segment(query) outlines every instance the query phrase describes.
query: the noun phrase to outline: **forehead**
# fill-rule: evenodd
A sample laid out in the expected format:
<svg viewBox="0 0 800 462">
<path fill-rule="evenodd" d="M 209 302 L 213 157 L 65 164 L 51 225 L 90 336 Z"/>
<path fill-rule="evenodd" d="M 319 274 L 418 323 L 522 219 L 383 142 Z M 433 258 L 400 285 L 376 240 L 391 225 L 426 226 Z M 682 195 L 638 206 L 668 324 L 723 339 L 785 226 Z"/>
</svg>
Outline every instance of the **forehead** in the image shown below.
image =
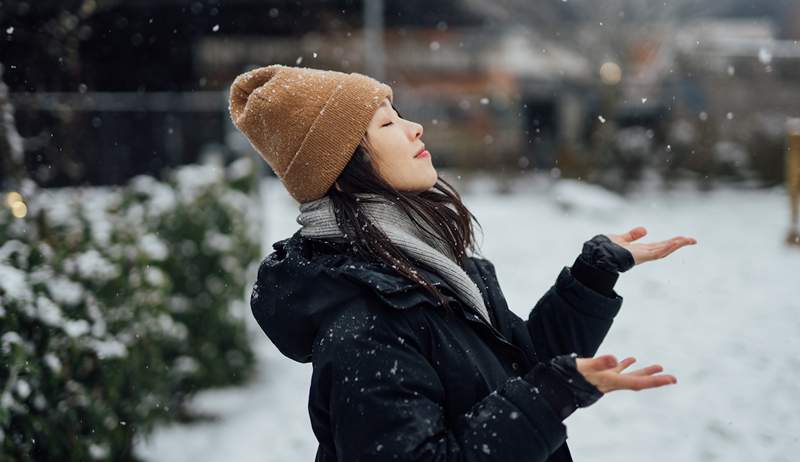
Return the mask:
<svg viewBox="0 0 800 462">
<path fill-rule="evenodd" d="M 379 107 L 381 109 L 387 109 L 391 108 L 391 102 L 388 97 L 385 97 L 382 103 Z"/>
</svg>

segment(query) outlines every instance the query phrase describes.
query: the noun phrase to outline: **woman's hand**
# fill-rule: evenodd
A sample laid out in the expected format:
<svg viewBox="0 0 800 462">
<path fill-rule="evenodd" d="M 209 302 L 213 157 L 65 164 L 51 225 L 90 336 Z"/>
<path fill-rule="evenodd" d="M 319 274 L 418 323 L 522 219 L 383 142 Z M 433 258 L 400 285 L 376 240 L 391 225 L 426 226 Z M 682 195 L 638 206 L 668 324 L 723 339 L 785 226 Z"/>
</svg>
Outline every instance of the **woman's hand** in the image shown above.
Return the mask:
<svg viewBox="0 0 800 462">
<path fill-rule="evenodd" d="M 645 262 L 664 258 L 676 250 L 687 245 L 693 245 L 697 243 L 696 239 L 682 236 L 678 236 L 668 240 L 652 243 L 633 243 L 647 234 L 647 230 L 643 227 L 639 226 L 623 234 L 607 234 L 606 236 L 613 242 L 629 251 L 633 256 L 635 264 L 640 264 Z"/>
<path fill-rule="evenodd" d="M 578 370 L 586 379 L 603 393 L 615 390 L 624 389 L 638 391 L 643 389 L 659 387 L 665 385 L 677 383 L 677 379 L 671 375 L 652 375 L 663 370 L 658 364 L 622 374 L 621 372 L 637 360 L 631 356 L 618 363 L 614 355 L 604 355 L 593 358 L 576 358 L 576 365 Z"/>
</svg>

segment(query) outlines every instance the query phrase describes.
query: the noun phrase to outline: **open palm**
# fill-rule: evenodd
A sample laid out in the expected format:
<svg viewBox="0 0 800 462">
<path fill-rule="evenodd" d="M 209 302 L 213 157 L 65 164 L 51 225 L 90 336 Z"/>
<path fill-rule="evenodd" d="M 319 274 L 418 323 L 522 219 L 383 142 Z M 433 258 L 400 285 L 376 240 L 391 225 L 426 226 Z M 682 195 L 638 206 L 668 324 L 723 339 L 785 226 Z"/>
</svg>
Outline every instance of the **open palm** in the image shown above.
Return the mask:
<svg viewBox="0 0 800 462">
<path fill-rule="evenodd" d="M 634 242 L 647 234 L 647 230 L 643 226 L 638 226 L 623 234 L 605 234 L 613 242 L 628 250 L 633 256 L 635 264 L 638 264 L 663 258 L 682 247 L 696 244 L 697 240 L 693 238 L 681 236 L 674 237 L 668 240 L 652 243 L 638 243 Z"/>
<path fill-rule="evenodd" d="M 671 375 L 652 375 L 663 370 L 661 366 L 656 364 L 623 374 L 622 371 L 636 361 L 632 356 L 618 362 L 613 355 L 603 355 L 593 358 L 576 358 L 576 365 L 579 372 L 602 393 L 620 389 L 625 389 L 637 391 L 677 383 L 677 379 Z"/>
</svg>

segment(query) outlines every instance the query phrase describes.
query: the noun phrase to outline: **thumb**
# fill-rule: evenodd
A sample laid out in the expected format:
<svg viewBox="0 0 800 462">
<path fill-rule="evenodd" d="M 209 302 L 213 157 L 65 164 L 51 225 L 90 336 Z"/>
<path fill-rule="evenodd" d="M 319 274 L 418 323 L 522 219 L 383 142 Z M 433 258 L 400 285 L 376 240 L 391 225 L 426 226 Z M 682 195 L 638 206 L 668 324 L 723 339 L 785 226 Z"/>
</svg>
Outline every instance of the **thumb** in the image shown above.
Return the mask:
<svg viewBox="0 0 800 462">
<path fill-rule="evenodd" d="M 617 366 L 617 358 L 610 354 L 596 357 L 597 358 L 578 358 L 577 361 L 583 370 L 580 373 L 591 372 L 600 372 Z"/>
<path fill-rule="evenodd" d="M 623 235 L 624 241 L 631 242 L 637 240 L 643 236 L 647 235 L 647 229 L 642 226 L 638 226 L 628 231 L 628 232 Z"/>
<path fill-rule="evenodd" d="M 587 364 L 589 369 L 593 371 L 603 371 L 617 366 L 618 362 L 614 355 L 608 354 L 606 355 L 602 355 L 591 359 L 589 363 Z"/>
</svg>

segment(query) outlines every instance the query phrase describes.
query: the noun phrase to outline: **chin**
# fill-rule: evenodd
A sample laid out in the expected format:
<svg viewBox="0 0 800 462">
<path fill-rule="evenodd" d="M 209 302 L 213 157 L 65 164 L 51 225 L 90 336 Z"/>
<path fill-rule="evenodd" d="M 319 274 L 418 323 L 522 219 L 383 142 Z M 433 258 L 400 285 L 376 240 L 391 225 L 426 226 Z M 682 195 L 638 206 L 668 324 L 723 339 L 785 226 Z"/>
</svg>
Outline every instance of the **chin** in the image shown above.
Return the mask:
<svg viewBox="0 0 800 462">
<path fill-rule="evenodd" d="M 430 179 L 427 190 L 431 188 L 437 183 L 438 179 L 438 172 L 434 169 L 432 169 L 431 179 Z"/>
<path fill-rule="evenodd" d="M 430 190 L 434 186 L 438 180 L 438 175 L 435 169 L 432 169 L 430 176 L 423 181 L 416 182 L 412 183 L 408 183 L 399 189 L 400 190 L 412 192 L 422 192 Z"/>
<path fill-rule="evenodd" d="M 438 179 L 438 176 L 434 174 L 431 179 L 421 184 L 416 188 L 415 189 L 419 192 L 423 192 L 431 189 L 436 183 Z"/>
</svg>

